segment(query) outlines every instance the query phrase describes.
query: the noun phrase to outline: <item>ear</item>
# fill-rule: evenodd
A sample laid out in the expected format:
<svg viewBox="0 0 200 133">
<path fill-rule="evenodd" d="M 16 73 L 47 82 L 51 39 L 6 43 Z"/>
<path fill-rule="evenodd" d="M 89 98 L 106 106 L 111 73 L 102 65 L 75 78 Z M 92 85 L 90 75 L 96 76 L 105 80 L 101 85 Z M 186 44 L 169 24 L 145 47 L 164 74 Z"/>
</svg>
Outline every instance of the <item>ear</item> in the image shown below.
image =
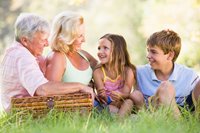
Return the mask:
<svg viewBox="0 0 200 133">
<path fill-rule="evenodd" d="M 20 41 L 22 44 L 22 45 L 27 46 L 28 45 L 27 42 L 29 41 L 27 37 L 22 37 L 21 36 Z"/>
<path fill-rule="evenodd" d="M 168 54 L 168 58 L 166 59 L 170 60 L 173 60 L 175 54 L 174 51 L 170 51 Z"/>
</svg>

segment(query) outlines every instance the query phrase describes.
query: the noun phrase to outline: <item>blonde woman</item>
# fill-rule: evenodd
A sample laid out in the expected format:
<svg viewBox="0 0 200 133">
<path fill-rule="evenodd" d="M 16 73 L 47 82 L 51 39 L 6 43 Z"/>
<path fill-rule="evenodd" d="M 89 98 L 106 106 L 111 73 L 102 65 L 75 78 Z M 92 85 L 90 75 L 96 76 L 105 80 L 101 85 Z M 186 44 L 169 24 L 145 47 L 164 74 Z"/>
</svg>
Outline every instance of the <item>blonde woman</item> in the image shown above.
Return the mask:
<svg viewBox="0 0 200 133">
<path fill-rule="evenodd" d="M 46 70 L 45 75 L 47 79 L 53 81 L 74 82 L 81 83 L 88 86 L 92 78 L 92 69 L 97 63 L 96 59 L 92 57 L 89 53 L 81 49 L 82 43 L 85 42 L 85 37 L 84 20 L 82 16 L 77 13 L 69 11 L 67 11 L 59 14 L 54 18 L 49 40 L 52 50 L 49 54 L 47 58 L 47 66 Z"/>
</svg>

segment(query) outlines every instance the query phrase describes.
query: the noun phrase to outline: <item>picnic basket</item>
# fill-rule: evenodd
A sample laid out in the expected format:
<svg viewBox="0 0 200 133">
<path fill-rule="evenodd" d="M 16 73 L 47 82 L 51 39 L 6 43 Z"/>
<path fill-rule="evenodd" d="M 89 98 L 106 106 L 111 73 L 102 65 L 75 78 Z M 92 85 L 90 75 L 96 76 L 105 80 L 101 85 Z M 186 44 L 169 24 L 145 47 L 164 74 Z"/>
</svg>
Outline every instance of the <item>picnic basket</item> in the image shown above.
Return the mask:
<svg viewBox="0 0 200 133">
<path fill-rule="evenodd" d="M 16 112 L 21 112 L 19 113 L 25 114 L 29 113 L 33 115 L 34 116 L 41 116 L 46 114 L 50 111 L 53 110 L 65 112 L 74 111 L 86 112 L 90 112 L 92 109 L 92 98 L 90 93 L 77 92 L 75 93 L 71 93 L 63 95 L 44 96 L 22 97 L 24 98 L 13 98 L 11 99 L 12 109 L 13 110 Z"/>
</svg>

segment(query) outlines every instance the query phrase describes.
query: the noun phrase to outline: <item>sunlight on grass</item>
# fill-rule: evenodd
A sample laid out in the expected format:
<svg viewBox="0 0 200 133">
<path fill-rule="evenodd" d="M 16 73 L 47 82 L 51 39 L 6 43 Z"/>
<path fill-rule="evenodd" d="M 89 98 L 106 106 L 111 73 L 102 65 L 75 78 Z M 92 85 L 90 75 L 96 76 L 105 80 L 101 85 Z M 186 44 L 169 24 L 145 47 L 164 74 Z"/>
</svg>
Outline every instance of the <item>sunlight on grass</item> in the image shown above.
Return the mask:
<svg viewBox="0 0 200 133">
<path fill-rule="evenodd" d="M 137 114 L 132 114 L 131 116 L 123 118 L 118 118 L 117 116 L 111 115 L 107 112 L 98 113 L 94 111 L 88 114 L 81 114 L 77 112 L 73 112 L 64 113 L 55 111 L 51 112 L 46 116 L 42 118 L 38 119 L 33 118 L 29 115 L 23 118 L 19 116 L 19 114 L 6 115 L 6 114 L 2 115 L 0 119 L 0 132 L 31 133 L 35 133 L 46 132 L 50 133 L 61 132 L 81 132 L 94 133 L 92 132 L 98 133 L 102 133 L 112 132 L 119 133 L 123 132 L 130 133 L 134 132 L 147 133 L 145 132 L 152 133 L 161 133 L 159 132 L 166 133 L 175 133 L 179 132 L 184 133 L 196 133 L 200 131 L 199 120 L 194 116 L 189 113 L 185 113 L 183 117 L 178 120 L 173 119 L 173 115 L 164 109 L 161 109 L 153 113 L 146 111 L 141 111 Z"/>
</svg>

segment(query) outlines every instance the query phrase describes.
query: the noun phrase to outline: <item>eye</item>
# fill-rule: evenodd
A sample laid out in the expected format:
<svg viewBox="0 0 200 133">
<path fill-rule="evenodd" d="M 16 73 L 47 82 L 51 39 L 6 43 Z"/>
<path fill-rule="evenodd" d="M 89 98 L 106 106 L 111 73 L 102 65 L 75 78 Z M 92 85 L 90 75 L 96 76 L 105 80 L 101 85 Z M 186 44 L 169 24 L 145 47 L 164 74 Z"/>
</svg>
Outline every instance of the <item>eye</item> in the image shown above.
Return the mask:
<svg viewBox="0 0 200 133">
<path fill-rule="evenodd" d="M 96 49 L 100 50 L 102 48 L 99 47 Z"/>
<path fill-rule="evenodd" d="M 105 46 L 104 47 L 105 50 L 109 50 L 109 48 Z"/>
</svg>

